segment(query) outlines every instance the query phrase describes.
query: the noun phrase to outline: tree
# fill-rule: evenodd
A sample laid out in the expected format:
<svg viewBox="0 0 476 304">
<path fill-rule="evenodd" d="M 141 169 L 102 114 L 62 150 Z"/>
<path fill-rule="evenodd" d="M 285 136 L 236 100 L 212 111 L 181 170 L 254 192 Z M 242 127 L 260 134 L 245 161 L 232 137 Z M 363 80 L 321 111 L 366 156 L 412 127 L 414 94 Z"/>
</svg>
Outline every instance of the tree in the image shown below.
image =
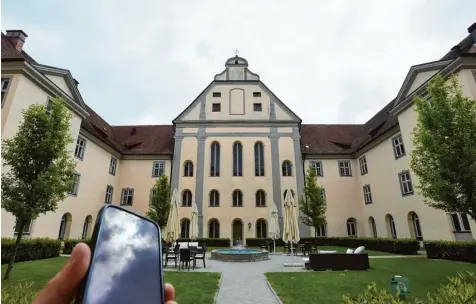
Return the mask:
<svg viewBox="0 0 476 304">
<path fill-rule="evenodd" d="M 320 227 L 326 223 L 326 207 L 325 200 L 323 194 L 323 188 L 317 184 L 317 177 L 315 171 L 312 167 L 309 167 L 307 171 L 305 184 L 304 195 L 300 197 L 300 217 L 303 223 L 308 226 L 314 227 L 316 238 L 317 236 L 317 232 Z"/>
<path fill-rule="evenodd" d="M 146 214 L 150 219 L 154 221 L 158 224 L 160 228 L 164 228 L 166 226 L 169 212 L 171 207 L 171 189 L 168 177 L 166 175 L 162 175 L 156 182 L 152 189 L 151 198 L 151 202 L 149 208 L 149 210 Z"/>
<path fill-rule="evenodd" d="M 76 164 L 67 146 L 74 141 L 70 135 L 70 121 L 72 116 L 61 99 L 54 99 L 47 106 L 35 104 L 23 111 L 23 120 L 16 135 L 12 138 L 2 141 L 2 148 L 3 166 L 7 166 L 2 173 L 2 188 L 1 207 L 14 215 L 16 219 L 15 230 L 17 232 L 15 248 L 4 277 L 6 281 L 10 276 L 25 226 L 42 214 L 56 211 L 59 202 L 65 199 L 68 193 L 74 186 L 76 180 L 75 171 Z"/>
<path fill-rule="evenodd" d="M 414 149 L 411 154 L 411 168 L 420 179 L 417 188 L 425 198 L 425 203 L 434 208 L 443 210 L 447 212 L 460 212 L 470 215 L 476 222 L 476 102 L 464 96 L 455 76 L 451 77 L 447 83 L 440 75 L 429 83 L 428 92 L 428 98 L 420 97 L 415 97 L 416 109 L 418 116 L 418 121 L 413 133 L 413 141 Z"/>
</svg>

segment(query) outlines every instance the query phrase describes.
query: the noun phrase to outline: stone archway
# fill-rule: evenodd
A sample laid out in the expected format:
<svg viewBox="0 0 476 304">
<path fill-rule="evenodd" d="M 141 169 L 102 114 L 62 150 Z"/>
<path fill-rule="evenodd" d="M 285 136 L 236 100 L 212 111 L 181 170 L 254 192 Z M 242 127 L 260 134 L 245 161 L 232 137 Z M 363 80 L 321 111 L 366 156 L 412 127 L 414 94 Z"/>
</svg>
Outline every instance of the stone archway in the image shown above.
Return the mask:
<svg viewBox="0 0 476 304">
<path fill-rule="evenodd" d="M 72 217 L 70 213 L 65 213 L 62 217 L 60 222 L 59 233 L 58 238 L 62 240 L 71 238 L 70 237 L 70 233 L 72 221 Z"/>
<path fill-rule="evenodd" d="M 233 245 L 236 245 L 236 241 L 239 240 L 244 241 L 243 238 L 243 221 L 240 219 L 237 218 L 232 221 L 232 241 Z"/>
</svg>

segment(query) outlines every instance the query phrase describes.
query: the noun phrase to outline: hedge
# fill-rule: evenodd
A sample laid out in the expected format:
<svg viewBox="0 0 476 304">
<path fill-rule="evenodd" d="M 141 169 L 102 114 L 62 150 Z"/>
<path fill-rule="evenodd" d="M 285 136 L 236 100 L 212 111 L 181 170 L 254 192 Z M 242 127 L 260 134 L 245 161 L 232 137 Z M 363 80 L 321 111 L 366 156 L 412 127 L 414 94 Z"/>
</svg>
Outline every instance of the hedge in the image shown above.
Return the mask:
<svg viewBox="0 0 476 304">
<path fill-rule="evenodd" d="M 75 246 L 80 242 L 85 243 L 88 245 L 90 245 L 90 239 L 68 239 L 64 240 L 63 250 L 63 254 L 71 254 L 72 251 Z"/>
<path fill-rule="evenodd" d="M 212 247 L 229 247 L 230 245 L 230 239 L 228 238 L 198 238 L 194 240 L 194 242 L 205 243 L 207 246 Z M 191 242 L 191 239 L 187 238 L 181 238 L 176 241 L 180 242 Z"/>
<path fill-rule="evenodd" d="M 468 262 L 472 263 L 476 263 L 476 241 L 465 242 L 459 241 L 429 241 L 424 243 L 425 248 L 427 253 L 427 257 L 431 259 L 442 259 L 460 261 Z"/>
<path fill-rule="evenodd" d="M 419 241 L 412 239 L 400 239 L 378 238 L 354 237 L 319 237 L 317 238 L 311 237 L 300 238 L 299 244 L 310 242 L 318 246 L 335 246 L 352 248 L 356 248 L 363 245 L 366 249 L 371 250 L 407 255 L 415 255 L 420 247 Z M 267 241 L 272 242 L 271 238 L 265 239 L 247 238 L 246 241 L 247 246 L 253 247 L 262 245 Z M 278 239 L 276 242 L 276 246 L 284 246 L 282 239 Z"/>
<path fill-rule="evenodd" d="M 33 238 L 29 239 L 22 239 L 16 255 L 15 262 L 19 262 L 37 260 L 57 257 L 60 255 L 61 245 L 61 241 L 56 239 L 46 238 Z M 1 238 L 1 264 L 5 264 L 9 263 L 11 257 L 14 251 L 16 239 L 12 238 Z"/>
</svg>

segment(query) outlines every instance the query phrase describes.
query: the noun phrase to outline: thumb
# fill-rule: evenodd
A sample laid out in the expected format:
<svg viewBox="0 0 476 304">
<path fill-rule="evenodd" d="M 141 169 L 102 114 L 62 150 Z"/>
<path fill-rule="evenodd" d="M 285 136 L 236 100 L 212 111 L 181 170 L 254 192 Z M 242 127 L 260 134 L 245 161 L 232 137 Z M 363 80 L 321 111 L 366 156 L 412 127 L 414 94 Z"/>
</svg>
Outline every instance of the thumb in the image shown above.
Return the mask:
<svg viewBox="0 0 476 304">
<path fill-rule="evenodd" d="M 51 303 L 66 304 L 70 303 L 74 296 L 76 289 L 87 271 L 89 266 L 91 253 L 89 247 L 83 243 L 79 243 L 73 250 L 70 258 L 68 262 L 54 278 L 50 280 L 40 293 L 37 296 L 33 302 L 33 304 L 47 304 Z"/>
</svg>

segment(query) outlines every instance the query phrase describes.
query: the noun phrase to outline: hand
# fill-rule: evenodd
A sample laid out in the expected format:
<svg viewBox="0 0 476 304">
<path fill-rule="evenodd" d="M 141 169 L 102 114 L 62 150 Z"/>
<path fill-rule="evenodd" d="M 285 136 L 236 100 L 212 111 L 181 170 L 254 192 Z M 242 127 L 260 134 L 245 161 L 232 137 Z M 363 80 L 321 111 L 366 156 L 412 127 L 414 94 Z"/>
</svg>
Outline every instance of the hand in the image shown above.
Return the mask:
<svg viewBox="0 0 476 304">
<path fill-rule="evenodd" d="M 74 299 L 77 288 L 87 271 L 90 263 L 91 254 L 90 249 L 85 243 L 79 243 L 73 250 L 70 258 L 68 262 L 54 278 L 50 280 L 47 284 L 34 299 L 33 304 L 49 304 L 53 303 L 58 304 L 69 304 Z M 169 284 L 164 284 L 166 304 L 177 304 L 174 302 L 175 292 L 173 286 Z"/>
</svg>

